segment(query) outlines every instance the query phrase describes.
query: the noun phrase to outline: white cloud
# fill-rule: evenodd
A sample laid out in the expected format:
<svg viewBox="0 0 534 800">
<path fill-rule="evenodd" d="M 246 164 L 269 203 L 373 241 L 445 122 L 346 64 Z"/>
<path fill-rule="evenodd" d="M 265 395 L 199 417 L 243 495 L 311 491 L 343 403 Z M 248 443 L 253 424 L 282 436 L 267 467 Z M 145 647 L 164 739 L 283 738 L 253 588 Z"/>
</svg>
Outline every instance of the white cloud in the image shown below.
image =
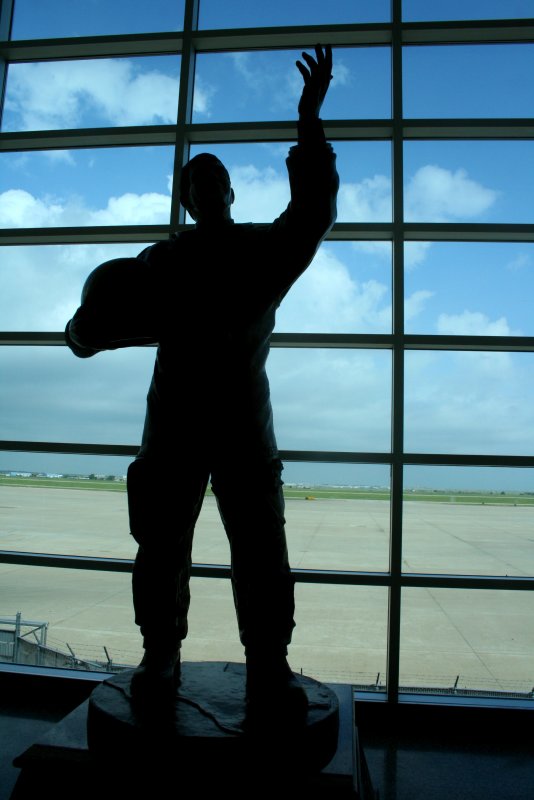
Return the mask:
<svg viewBox="0 0 534 800">
<path fill-rule="evenodd" d="M 454 172 L 434 165 L 425 165 L 417 170 L 409 180 L 405 200 L 406 219 L 445 222 L 463 218 L 473 218 L 481 215 L 492 206 L 498 195 L 497 191 L 485 187 L 470 178 L 464 169 L 459 169 Z M 387 176 L 376 174 L 357 183 L 342 182 L 339 193 L 338 206 L 340 221 L 362 221 L 371 222 L 392 220 L 391 180 Z M 424 256 L 426 242 L 409 242 L 411 264 L 419 263 Z"/>
<path fill-rule="evenodd" d="M 275 350 L 271 352 L 268 367 L 272 390 L 275 425 L 279 447 L 291 449 L 335 449 L 346 450 L 387 449 L 389 445 L 390 425 L 391 363 L 389 353 L 363 350 Z"/>
<path fill-rule="evenodd" d="M 334 88 L 338 86 L 345 86 L 350 85 L 351 81 L 351 73 L 348 67 L 342 62 L 336 59 L 336 63 L 334 67 L 333 74 L 333 78 L 330 85 L 330 88 Z"/>
<path fill-rule="evenodd" d="M 426 290 L 419 290 L 412 293 L 410 296 L 406 298 L 404 308 L 405 320 L 409 321 L 416 317 L 425 307 L 427 300 L 434 296 L 434 292 Z"/>
<path fill-rule="evenodd" d="M 370 222 L 391 220 L 392 211 L 391 200 L 391 182 L 388 177 L 381 175 L 375 175 L 371 178 L 366 178 L 358 183 L 341 183 L 338 198 L 338 221 L 351 221 L 355 222 L 362 221 Z"/>
<path fill-rule="evenodd" d="M 519 254 L 513 259 L 506 264 L 506 269 L 507 269 L 513 272 L 517 272 L 522 270 L 526 267 L 532 266 L 532 260 L 529 254 L 523 252 Z"/>
<path fill-rule="evenodd" d="M 406 193 L 406 220 L 419 220 L 445 222 L 457 219 L 478 217 L 492 206 L 499 194 L 495 191 L 485 187 L 468 177 L 466 170 L 458 169 L 454 172 L 435 165 L 427 165 L 418 169 L 409 181 Z"/>
<path fill-rule="evenodd" d="M 367 241 L 363 240 L 352 242 L 351 245 L 352 249 L 375 256 L 382 258 L 391 264 L 392 252 L 392 246 L 390 241 Z"/>
<path fill-rule="evenodd" d="M 89 224 L 100 225 L 124 225 L 147 224 L 168 223 L 170 216 L 170 196 L 152 192 L 142 194 L 126 193 L 118 197 L 109 198 L 106 209 L 89 212 Z"/>
<path fill-rule="evenodd" d="M 0 226 L 9 228 L 57 226 L 64 224 L 62 220 L 64 209 L 60 203 L 54 201 L 49 198 L 41 199 L 36 198 L 28 192 L 20 189 L 10 189 L 0 194 Z"/>
<path fill-rule="evenodd" d="M 71 151 L 65 150 L 47 150 L 43 152 L 43 156 L 49 160 L 49 161 L 68 164 L 73 167 L 76 163 Z"/>
<path fill-rule="evenodd" d="M 320 249 L 311 265 L 292 288 L 278 312 L 277 319 L 277 329 L 285 332 L 294 331 L 307 332 L 318 331 L 327 333 L 336 332 L 350 333 L 375 331 L 385 333 L 391 330 L 391 309 L 387 286 L 375 280 L 360 283 L 352 278 L 346 265 L 329 250 L 328 245 L 323 245 Z"/>
<path fill-rule="evenodd" d="M 428 251 L 431 246 L 431 242 L 419 241 L 406 241 L 404 250 L 405 262 L 405 267 L 408 269 L 412 269 L 425 261 Z"/>
<path fill-rule="evenodd" d="M 198 75 L 196 75 L 195 80 L 193 103 L 193 109 L 195 113 L 202 114 L 208 117 L 211 117 L 211 100 L 216 91 L 215 87 L 208 84 Z"/>
<path fill-rule="evenodd" d="M 230 166 L 229 171 L 236 198 L 232 213 L 237 222 L 260 221 L 264 222 L 273 221 L 286 207 L 290 198 L 287 174 L 282 175 L 270 167 L 261 170 L 252 165 L 242 165 L 238 166 Z"/>
<path fill-rule="evenodd" d="M 528 354 L 515 354 L 496 352 L 414 352 L 406 354 L 406 446 L 408 450 L 427 452 L 517 454 L 527 454 L 532 451 L 534 431 L 534 409 L 530 400 L 532 393 L 532 372 Z"/>
<path fill-rule="evenodd" d="M 1 289 L 0 298 L 2 324 L 6 330 L 44 330 L 61 331 L 78 306 L 82 287 L 88 274 L 98 265 L 113 258 L 137 255 L 143 248 L 142 244 L 102 245 L 6 246 L 3 250 L 0 272 Z"/>
<path fill-rule="evenodd" d="M 253 66 L 253 60 L 250 53 L 242 52 L 237 52 L 226 55 L 231 60 L 235 69 L 246 85 L 257 91 L 261 90 L 267 79 L 264 69 Z"/>
<path fill-rule="evenodd" d="M 141 194 L 127 193 L 119 197 L 111 197 L 104 209 L 89 209 L 82 198 L 71 196 L 66 200 L 47 196 L 38 199 L 28 192 L 20 189 L 12 189 L 0 194 L 0 226 L 17 228 L 28 227 L 45 227 L 89 225 L 161 224 L 168 223 L 170 212 L 170 196 L 154 192 Z"/>
<path fill-rule="evenodd" d="M 466 310 L 459 314 L 447 314 L 443 313 L 439 315 L 436 328 L 439 334 L 452 335 L 506 336 L 513 335 L 522 335 L 517 331 L 512 330 L 504 316 L 496 320 L 490 320 L 488 316 L 481 312 L 473 312 Z"/>
<path fill-rule="evenodd" d="M 6 96 L 7 124 L 9 129 L 17 128 L 23 130 L 77 127 L 83 124 L 92 124 L 91 115 L 96 115 L 114 125 L 137 125 L 155 123 L 175 123 L 177 111 L 178 79 L 155 70 L 141 72 L 132 61 L 124 59 L 100 59 L 95 61 L 45 62 L 13 65 L 10 69 Z"/>
</svg>

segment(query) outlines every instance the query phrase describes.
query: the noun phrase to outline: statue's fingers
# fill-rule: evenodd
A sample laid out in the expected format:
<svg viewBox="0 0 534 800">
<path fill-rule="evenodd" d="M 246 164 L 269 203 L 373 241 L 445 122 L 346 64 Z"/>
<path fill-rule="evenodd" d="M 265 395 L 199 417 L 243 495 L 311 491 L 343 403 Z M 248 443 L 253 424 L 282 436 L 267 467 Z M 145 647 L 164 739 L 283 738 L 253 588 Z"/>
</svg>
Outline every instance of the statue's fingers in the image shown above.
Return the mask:
<svg viewBox="0 0 534 800">
<path fill-rule="evenodd" d="M 302 56 L 309 68 L 311 73 L 316 70 L 317 66 L 315 59 L 307 53 L 303 51 Z"/>
<path fill-rule="evenodd" d="M 325 68 L 329 75 L 330 73 L 331 75 L 333 62 L 332 57 L 332 49 L 330 45 L 326 45 L 324 49 L 324 53 L 325 59 L 324 57 Z"/>
<path fill-rule="evenodd" d="M 301 74 L 306 83 L 310 76 L 310 73 L 306 68 L 301 62 L 297 60 L 295 63 Z"/>
</svg>

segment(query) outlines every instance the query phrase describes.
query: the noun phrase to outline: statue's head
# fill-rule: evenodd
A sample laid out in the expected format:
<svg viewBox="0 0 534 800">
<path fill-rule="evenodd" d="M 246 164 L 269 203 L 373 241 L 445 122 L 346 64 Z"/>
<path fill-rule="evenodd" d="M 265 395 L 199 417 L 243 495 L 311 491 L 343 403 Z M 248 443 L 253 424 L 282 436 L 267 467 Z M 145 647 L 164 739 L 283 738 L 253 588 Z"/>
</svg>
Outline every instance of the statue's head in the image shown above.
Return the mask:
<svg viewBox="0 0 534 800">
<path fill-rule="evenodd" d="M 230 219 L 230 208 L 234 200 L 234 193 L 231 185 L 229 173 L 217 157 L 209 153 L 201 153 L 192 158 L 182 169 L 180 184 L 180 201 L 195 221 L 215 221 Z"/>
</svg>

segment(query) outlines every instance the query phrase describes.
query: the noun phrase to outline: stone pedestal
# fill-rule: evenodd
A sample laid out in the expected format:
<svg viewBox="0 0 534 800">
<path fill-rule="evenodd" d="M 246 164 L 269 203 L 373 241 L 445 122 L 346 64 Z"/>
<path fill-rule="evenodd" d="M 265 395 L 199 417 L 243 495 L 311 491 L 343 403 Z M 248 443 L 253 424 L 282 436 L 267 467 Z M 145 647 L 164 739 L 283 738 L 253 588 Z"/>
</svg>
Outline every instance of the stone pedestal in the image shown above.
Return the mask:
<svg viewBox="0 0 534 800">
<path fill-rule="evenodd" d="M 336 694 L 326 686 L 306 676 L 298 677 L 308 696 L 309 707 L 306 721 L 292 724 L 291 718 L 270 717 L 249 727 L 245 713 L 245 690 L 246 670 L 243 664 L 220 662 L 183 663 L 181 684 L 173 707 L 168 705 L 140 707 L 132 701 L 130 690 L 131 672 L 125 672 L 103 682 L 90 696 L 88 715 L 88 750 L 99 760 L 129 764 L 134 760 L 138 766 L 157 763 L 160 770 L 169 768 L 189 781 L 196 776 L 208 779 L 213 775 L 217 781 L 243 781 L 278 778 L 301 780 L 304 775 L 320 772 L 333 758 L 337 747 L 339 723 L 339 706 Z"/>
<path fill-rule="evenodd" d="M 245 724 L 245 666 L 217 661 L 182 664 L 182 684 L 173 707 L 166 713 L 145 713 L 132 705 L 129 688 L 132 672 L 121 673 L 106 680 L 95 689 L 89 698 L 16 759 L 14 763 L 23 770 L 11 800 L 31 800 L 47 786 L 53 786 L 56 793 L 72 793 L 80 800 L 108 799 L 124 796 L 136 800 L 159 798 L 197 798 L 207 792 L 231 793 L 233 800 L 249 797 L 251 793 L 290 790 L 310 798 L 327 796 L 369 800 L 375 798 L 354 722 L 351 686 L 327 686 L 305 676 L 299 676 L 308 696 L 309 708 L 306 723 L 294 726 L 288 723 L 257 725 L 250 731 Z"/>
</svg>

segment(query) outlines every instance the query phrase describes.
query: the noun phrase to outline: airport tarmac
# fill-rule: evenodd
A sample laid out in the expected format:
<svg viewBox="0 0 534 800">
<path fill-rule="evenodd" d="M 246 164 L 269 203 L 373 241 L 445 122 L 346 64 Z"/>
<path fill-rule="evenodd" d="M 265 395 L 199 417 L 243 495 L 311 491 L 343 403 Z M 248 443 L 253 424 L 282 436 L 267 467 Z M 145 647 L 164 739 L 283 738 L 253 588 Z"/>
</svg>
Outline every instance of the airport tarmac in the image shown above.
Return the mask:
<svg viewBox="0 0 534 800">
<path fill-rule="evenodd" d="M 457 680 L 458 688 L 530 692 L 534 685 L 534 592 L 520 591 L 463 590 L 414 588 L 403 590 L 400 658 L 401 686 L 451 688 Z M 108 655 L 116 663 L 136 664 L 141 655 L 140 637 L 133 621 L 130 576 L 126 574 L 0 564 L 0 618 L 22 613 L 22 619 L 49 623 L 47 644 L 68 653 L 70 647 L 78 658 L 105 661 Z M 524 576 L 534 576 L 534 506 L 490 505 L 412 501 L 405 503 L 403 569 L 410 572 Z M 297 624 L 289 654 L 292 668 L 323 681 L 372 685 L 385 683 L 388 594 L 386 587 L 316 585 L 299 583 L 296 590 Z M 0 487 L 0 549 L 133 559 L 136 547 L 128 532 L 126 493 L 118 492 L 11 487 Z M 388 571 L 389 503 L 377 500 L 318 500 L 287 500 L 288 543 L 292 568 Z M 243 660 L 243 650 L 239 642 L 229 580 L 193 578 L 189 634 L 182 653 L 187 660 Z M 213 497 L 207 497 L 196 529 L 193 558 L 196 563 L 228 564 L 229 550 Z"/>
</svg>

